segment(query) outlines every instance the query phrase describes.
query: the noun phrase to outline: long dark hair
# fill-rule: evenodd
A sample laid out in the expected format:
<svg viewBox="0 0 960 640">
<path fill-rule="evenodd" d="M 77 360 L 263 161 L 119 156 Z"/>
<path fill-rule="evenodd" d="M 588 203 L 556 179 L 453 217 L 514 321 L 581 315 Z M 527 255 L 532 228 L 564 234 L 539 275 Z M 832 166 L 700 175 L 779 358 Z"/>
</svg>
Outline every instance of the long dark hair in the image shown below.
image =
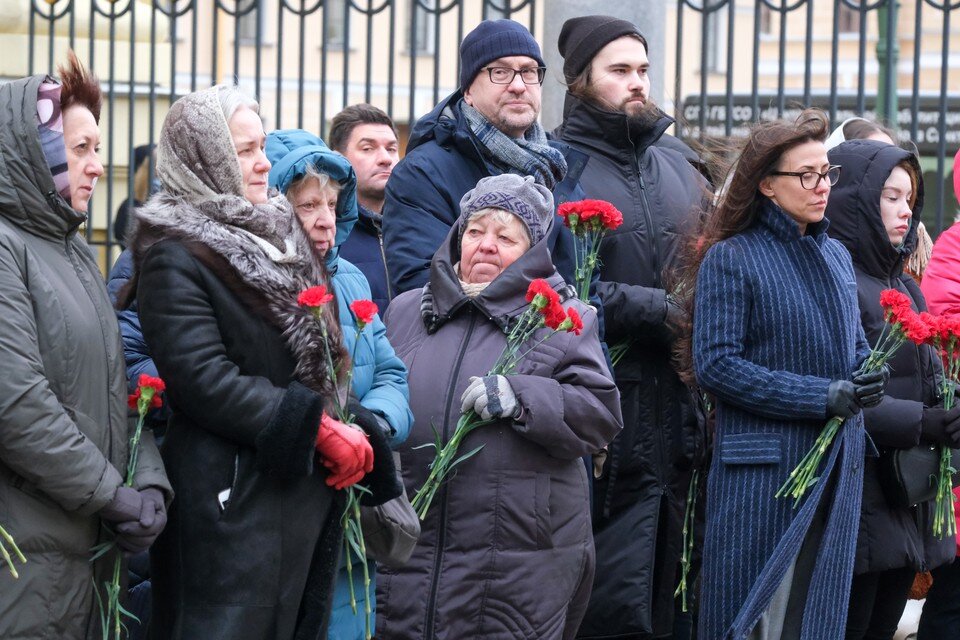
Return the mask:
<svg viewBox="0 0 960 640">
<path fill-rule="evenodd" d="M 778 169 L 782 156 L 792 148 L 810 141 L 824 141 L 829 131 L 829 119 L 821 109 L 804 109 L 794 122 L 780 120 L 754 125 L 729 171 L 728 178 L 721 189 L 715 211 L 704 218 L 700 233 L 686 246 L 682 283 L 679 289 L 689 320 L 680 330 L 676 345 L 678 372 L 687 384 L 695 384 L 692 353 L 692 333 L 696 279 L 702 260 L 711 247 L 724 240 L 747 230 L 755 224 L 766 197 L 759 190 L 760 182 Z"/>
</svg>

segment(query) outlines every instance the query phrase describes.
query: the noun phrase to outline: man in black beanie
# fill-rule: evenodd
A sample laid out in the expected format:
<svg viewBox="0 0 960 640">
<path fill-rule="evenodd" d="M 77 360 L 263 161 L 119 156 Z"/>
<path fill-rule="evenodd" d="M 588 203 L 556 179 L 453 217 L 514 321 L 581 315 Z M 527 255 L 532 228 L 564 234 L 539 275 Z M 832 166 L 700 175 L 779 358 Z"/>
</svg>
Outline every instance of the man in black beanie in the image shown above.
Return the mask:
<svg viewBox="0 0 960 640">
<path fill-rule="evenodd" d="M 623 345 L 628 349 L 615 368 L 625 427 L 610 447 L 608 463 L 594 486 L 594 532 L 597 557 L 596 581 L 579 638 L 684 638 L 691 633 L 679 620 L 675 634 L 675 589 L 678 583 L 686 499 L 693 468 L 699 463 L 703 448 L 703 418 L 695 395 L 680 379 L 670 361 L 677 327 L 685 318 L 671 295 L 670 274 L 676 271 L 676 256 L 695 231 L 698 217 L 709 197 L 708 184 L 683 154 L 665 146 L 661 139 L 672 122 L 651 100 L 647 42 L 634 23 L 607 16 L 585 16 L 565 21 L 558 41 L 567 86 L 563 123 L 554 134 L 561 140 L 591 157 L 580 179 L 587 197 L 611 201 L 624 215 L 624 224 L 601 243 L 599 292 L 606 319 L 606 339 L 611 346 Z M 671 139 L 670 146 L 686 147 L 679 140 Z"/>
<path fill-rule="evenodd" d="M 550 142 L 538 121 L 545 69 L 539 45 L 527 29 L 513 20 L 483 21 L 465 37 L 460 47 L 461 70 L 458 90 L 440 102 L 430 113 L 418 120 L 412 131 L 405 157 L 396 165 L 386 186 L 383 221 L 385 255 L 394 295 L 422 286 L 428 281 L 430 261 L 458 217 L 460 199 L 483 177 L 508 173 L 531 177 L 552 191 L 556 205 L 584 198 L 577 179 L 586 161 L 585 155 L 559 143 Z M 573 235 L 561 224 L 554 224 L 548 240 L 555 265 L 568 284 L 574 282 L 575 259 Z"/>
</svg>

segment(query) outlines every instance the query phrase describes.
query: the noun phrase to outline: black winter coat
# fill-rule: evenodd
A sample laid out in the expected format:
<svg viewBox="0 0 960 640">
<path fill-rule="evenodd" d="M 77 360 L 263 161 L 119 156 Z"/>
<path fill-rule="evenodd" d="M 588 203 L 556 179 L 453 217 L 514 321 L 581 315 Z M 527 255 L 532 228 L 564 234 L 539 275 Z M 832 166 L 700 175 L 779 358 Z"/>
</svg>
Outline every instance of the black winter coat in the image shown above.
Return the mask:
<svg viewBox="0 0 960 640">
<path fill-rule="evenodd" d="M 322 397 L 293 380 L 295 361 L 277 328 L 266 318 L 265 305 L 250 288 L 245 288 L 224 260 L 200 244 L 163 239 L 148 250 L 140 267 L 137 295 L 143 332 L 166 387 L 172 413 L 161 454 L 178 497 L 170 508 L 168 525 L 152 549 L 153 606 L 151 636 L 159 640 L 186 639 L 313 640 L 324 637 L 340 540 L 335 494 L 324 482 L 325 473 L 314 467 L 314 443 L 322 408 Z"/>
<path fill-rule="evenodd" d="M 858 140 L 843 143 L 829 152 L 830 163 L 842 165 L 841 177 L 830 193 L 826 214 L 830 221 L 828 234 L 843 243 L 851 254 L 855 271 L 862 324 L 869 344 L 876 345 L 884 324 L 879 298 L 882 290 L 892 288 L 909 295 L 917 312 L 928 308 L 919 287 L 909 275 L 903 273 L 903 264 L 915 247 L 923 200 L 923 187 L 919 186 L 911 228 L 900 248 L 891 244 L 881 219 L 880 200 L 883 185 L 897 163 L 908 162 L 920 173 L 919 164 L 910 153 L 897 147 L 874 141 Z M 875 456 L 865 460 L 863 496 L 855 569 L 856 574 L 908 567 L 922 572 L 951 561 L 955 550 L 954 538 L 939 540 L 931 532 L 933 502 L 924 503 L 912 509 L 890 506 L 881 487 L 879 461 Z M 876 407 L 864 410 L 865 428 L 881 451 L 915 446 L 919 443 L 923 407 L 939 404 L 936 382 L 941 366 L 933 349 L 927 346 L 919 346 L 907 341 L 889 362 L 892 372 L 883 401 Z"/>
<path fill-rule="evenodd" d="M 604 474 L 594 485 L 594 529 L 597 551 L 597 580 L 580 636 L 586 638 L 614 638 L 622 634 L 669 633 L 673 624 L 673 593 L 677 582 L 676 567 L 681 554 L 683 517 L 692 467 L 702 445 L 702 424 L 694 395 L 679 378 L 671 364 L 673 334 L 665 325 L 667 284 L 683 242 L 693 233 L 708 192 L 706 182 L 688 160 L 676 150 L 655 145 L 674 120 L 664 115 L 645 130 L 630 129 L 624 114 L 604 111 L 567 94 L 563 124 L 554 134 L 563 142 L 590 156 L 580 181 L 587 197 L 609 200 L 624 214 L 624 224 L 604 238 L 599 252 L 601 274 L 598 288 L 606 321 L 606 340 L 611 347 L 628 340 L 633 344 L 615 369 L 625 427 L 612 445 Z"/>
</svg>

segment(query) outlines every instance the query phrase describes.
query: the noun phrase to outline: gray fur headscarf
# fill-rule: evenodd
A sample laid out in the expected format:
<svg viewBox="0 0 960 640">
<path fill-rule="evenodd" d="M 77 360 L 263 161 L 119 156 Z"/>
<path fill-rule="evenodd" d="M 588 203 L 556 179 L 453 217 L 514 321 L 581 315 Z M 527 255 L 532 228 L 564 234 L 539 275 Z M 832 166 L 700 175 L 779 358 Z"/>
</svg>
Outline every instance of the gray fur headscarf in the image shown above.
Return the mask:
<svg viewBox="0 0 960 640">
<path fill-rule="evenodd" d="M 297 304 L 298 293 L 311 286 L 324 285 L 332 292 L 331 283 L 322 261 L 317 259 L 287 200 L 277 195 L 264 204 L 254 205 L 244 197 L 241 170 L 230 132 L 218 99 L 218 87 L 183 96 L 173 104 L 165 119 L 158 142 L 156 170 L 163 190 L 136 211 L 137 224 L 134 255 L 137 267 L 151 245 L 162 239 L 173 238 L 200 243 L 226 260 L 243 282 L 264 298 L 275 322 L 282 330 L 283 339 L 297 361 L 295 375 L 302 383 L 327 397 L 336 390 L 329 378 L 325 364 L 321 328 L 310 312 Z M 339 372 L 346 372 L 349 366 L 333 300 L 323 309 L 323 319 L 330 337 L 334 364 Z"/>
</svg>

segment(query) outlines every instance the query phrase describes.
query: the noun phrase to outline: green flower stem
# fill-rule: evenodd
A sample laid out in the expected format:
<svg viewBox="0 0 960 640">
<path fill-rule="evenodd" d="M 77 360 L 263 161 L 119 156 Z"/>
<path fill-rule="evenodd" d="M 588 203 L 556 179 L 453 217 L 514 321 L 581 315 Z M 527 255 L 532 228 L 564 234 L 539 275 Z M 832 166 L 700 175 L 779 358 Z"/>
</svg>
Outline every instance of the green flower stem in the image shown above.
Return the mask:
<svg viewBox="0 0 960 640">
<path fill-rule="evenodd" d="M 940 446 L 940 459 L 937 480 L 937 491 L 935 501 L 932 531 L 939 538 L 943 538 L 956 535 L 956 526 L 954 500 L 952 489 L 952 478 L 956 471 L 952 465 L 952 449 L 948 446 Z M 941 384 L 941 395 L 943 399 L 944 409 L 949 410 L 953 407 L 955 394 L 954 385 L 960 374 L 960 360 L 953 355 L 957 340 L 952 336 L 944 348 L 945 353 L 944 374 Z"/>
<path fill-rule="evenodd" d="M 106 612 L 103 612 L 104 600 L 98 597 L 98 603 L 101 607 L 102 631 L 103 640 L 120 640 L 122 632 L 126 627 L 121 620 L 125 617 L 137 620 L 136 616 L 124 609 L 120 602 L 121 587 L 120 582 L 122 563 L 122 555 L 118 552 L 115 558 L 111 582 L 104 584 Z M 133 487 L 138 463 L 140 444 L 146 416 L 150 409 L 156 391 L 151 387 L 143 386 L 140 390 L 140 396 L 137 402 L 138 418 L 135 431 L 130 441 L 128 462 L 124 487 Z M 115 546 L 115 542 L 109 542 L 109 547 Z M 99 557 L 103 553 L 99 553 L 94 557 Z"/>
<path fill-rule="evenodd" d="M 807 490 L 817 482 L 818 478 L 817 474 L 823 457 L 832 444 L 844 420 L 838 415 L 829 420 L 817 438 L 813 446 L 790 473 L 787 479 L 775 494 L 776 498 L 790 497 L 794 499 L 793 508 L 798 507 Z M 880 369 L 907 339 L 899 324 L 886 324 L 875 347 L 865 360 L 864 367 L 865 372 L 874 372 Z"/>
<path fill-rule="evenodd" d="M 687 579 L 691 566 L 694 543 L 693 530 L 698 489 L 699 470 L 694 470 L 688 489 L 683 528 L 683 549 L 681 557 L 681 574 L 680 581 L 674 594 L 674 598 L 681 596 L 682 611 L 687 613 L 687 598 L 688 586 Z"/>
<path fill-rule="evenodd" d="M 14 579 L 18 579 L 19 575 L 12 559 L 10 552 L 11 551 L 21 563 L 26 563 L 26 558 L 16 544 L 14 538 L 0 525 L 0 555 L 6 563 L 9 570 Z M 6 549 L 8 544 L 11 550 Z"/>
</svg>

